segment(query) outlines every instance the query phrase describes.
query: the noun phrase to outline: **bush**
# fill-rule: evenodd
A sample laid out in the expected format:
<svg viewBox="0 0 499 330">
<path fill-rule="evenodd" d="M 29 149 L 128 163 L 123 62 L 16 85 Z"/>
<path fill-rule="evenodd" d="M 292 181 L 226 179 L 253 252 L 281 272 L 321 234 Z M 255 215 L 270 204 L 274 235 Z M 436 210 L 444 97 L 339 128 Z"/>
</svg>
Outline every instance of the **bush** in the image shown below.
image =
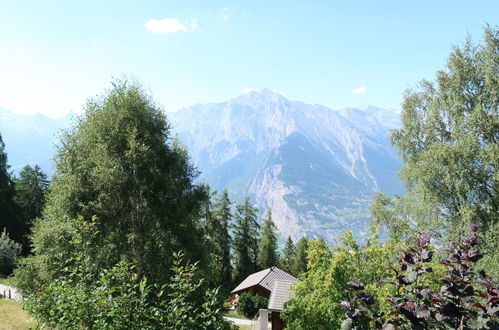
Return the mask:
<svg viewBox="0 0 499 330">
<path fill-rule="evenodd" d="M 471 236 L 462 236 L 460 242 L 450 242 L 450 247 L 441 249 L 442 254 L 439 263 L 446 267 L 446 274 L 440 278 L 443 285 L 437 290 L 426 285 L 424 278 L 434 270 L 427 265 L 433 258 L 433 252 L 429 244 L 430 240 L 426 233 L 422 233 L 414 239 L 413 245 L 401 250 L 402 254 L 398 259 L 398 267 L 387 266 L 395 273 L 395 281 L 384 281 L 385 285 L 394 285 L 398 294 L 388 298 L 392 310 L 381 312 L 375 298 L 368 294 L 364 293 L 364 285 L 359 282 L 349 282 L 347 292 L 350 299 L 341 303 L 341 306 L 347 310 L 342 329 L 360 329 L 377 328 L 390 329 L 401 328 L 424 329 L 499 329 L 499 287 L 496 279 L 492 279 L 482 270 L 476 270 L 475 265 L 484 255 L 477 249 L 480 239 L 475 233 L 481 225 L 470 225 Z"/>
<path fill-rule="evenodd" d="M 11 274 L 16 264 L 18 258 L 21 252 L 21 244 L 17 243 L 9 238 L 9 236 L 5 228 L 0 236 L 0 275 L 6 276 Z"/>
<path fill-rule="evenodd" d="M 203 280 L 199 280 L 197 264 L 184 264 L 182 254 L 175 254 L 170 276 L 166 277 L 166 284 L 149 283 L 147 278 L 139 276 L 135 268 L 130 262 L 122 261 L 109 268 L 102 268 L 96 274 L 91 266 L 93 256 L 86 251 L 89 247 L 96 232 L 94 224 L 79 219 L 75 221 L 73 237 L 69 243 L 73 247 L 74 255 L 65 259 L 64 267 L 58 270 L 58 276 L 48 283 L 41 281 L 36 277 L 30 282 L 26 280 L 34 269 L 29 267 L 32 263 L 23 262 L 16 272 L 16 282 L 25 301 L 25 307 L 38 319 L 40 324 L 51 328 L 74 329 L 230 329 L 230 324 L 223 319 L 223 300 L 218 298 L 218 290 L 206 290 Z"/>
<path fill-rule="evenodd" d="M 242 293 L 237 303 L 236 307 L 237 311 L 249 318 L 252 318 L 258 313 L 259 309 L 267 308 L 268 304 L 268 299 L 260 295 L 256 295 L 254 296 L 247 293 Z"/>
</svg>

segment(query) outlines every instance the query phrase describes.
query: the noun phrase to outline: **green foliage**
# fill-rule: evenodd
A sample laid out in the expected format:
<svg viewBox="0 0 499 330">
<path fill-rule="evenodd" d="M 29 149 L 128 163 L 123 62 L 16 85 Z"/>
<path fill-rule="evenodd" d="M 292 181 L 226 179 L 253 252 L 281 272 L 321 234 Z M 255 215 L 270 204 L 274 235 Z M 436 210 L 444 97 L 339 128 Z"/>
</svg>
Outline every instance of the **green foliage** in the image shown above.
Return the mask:
<svg viewBox="0 0 499 330">
<path fill-rule="evenodd" d="M 258 266 L 260 269 L 264 269 L 272 267 L 277 265 L 279 261 L 279 257 L 277 249 L 277 239 L 276 226 L 272 220 L 272 213 L 270 209 L 269 209 L 261 227 L 259 246 L 259 251 L 257 259 Z"/>
<path fill-rule="evenodd" d="M 139 277 L 133 264 L 122 261 L 109 268 L 100 269 L 98 273 L 93 271 L 92 251 L 94 242 L 98 236 L 97 222 L 84 221 L 80 218 L 72 221 L 70 246 L 74 249 L 71 258 L 66 258 L 57 278 L 41 287 L 34 286 L 34 290 L 19 281 L 26 277 L 18 275 L 27 268 L 20 268 L 16 277 L 25 299 L 25 306 L 45 326 L 70 329 L 90 328 L 109 329 L 156 329 L 160 328 L 183 329 L 201 328 L 206 329 L 229 329 L 229 325 L 223 319 L 223 301 L 218 299 L 217 290 L 206 290 L 203 281 L 198 279 L 199 275 L 197 264 L 184 264 L 182 254 L 175 254 L 170 276 L 165 279 L 166 284 L 150 283 L 146 277 Z"/>
<path fill-rule="evenodd" d="M 450 247 L 443 248 L 439 263 L 445 266 L 445 273 L 441 275 L 441 286 L 437 288 L 428 285 L 428 274 L 432 274 L 435 270 L 427 264 L 433 260 L 433 249 L 430 244 L 430 236 L 426 233 L 419 234 L 412 243 L 401 250 L 402 254 L 397 259 L 397 265 L 387 267 L 395 272 L 395 281 L 384 281 L 385 285 L 395 285 L 398 294 L 388 298 L 391 308 L 387 311 L 380 311 L 376 299 L 371 295 L 364 293 L 364 285 L 360 282 L 348 282 L 348 300 L 340 304 L 347 310 L 346 317 L 341 329 L 366 329 L 373 328 L 393 329 L 397 328 L 418 329 L 496 329 L 499 325 L 499 287 L 496 279 L 492 279 L 483 271 L 476 270 L 476 263 L 484 256 L 477 248 L 481 239 L 475 234 L 479 226 L 471 225 L 470 230 L 472 234 L 461 238 L 460 242 L 450 242 Z"/>
<path fill-rule="evenodd" d="M 251 206 L 249 198 L 246 198 L 243 204 L 237 206 L 236 221 L 233 228 L 234 234 L 234 239 L 233 239 L 235 258 L 234 275 L 234 282 L 239 283 L 245 278 L 257 270 L 258 237 L 258 232 L 259 226 L 257 222 L 257 210 L 255 207 Z"/>
<path fill-rule="evenodd" d="M 293 274 L 293 265 L 295 257 L 295 247 L 293 241 L 289 235 L 283 250 L 283 255 L 280 261 L 280 268 L 286 272 L 292 274 Z"/>
<path fill-rule="evenodd" d="M 18 258 L 21 252 L 21 244 L 17 243 L 10 239 L 7 233 L 5 228 L 0 236 L 0 275 L 6 276 L 11 274 L 16 264 Z"/>
<path fill-rule="evenodd" d="M 72 253 L 67 243 L 71 239 L 69 219 L 81 216 L 87 220 L 95 216 L 98 236 L 94 241 L 92 269 L 97 273 L 101 269 L 110 269 L 122 260 L 133 265 L 140 277 L 145 276 L 155 283 L 162 283 L 172 261 L 172 252 L 182 250 L 188 260 L 204 260 L 205 252 L 201 225 L 198 220 L 202 202 L 207 198 L 204 187 L 192 184 L 197 173 L 189 162 L 187 152 L 177 143 L 170 139 L 169 125 L 163 113 L 137 83 L 124 80 L 113 82 L 112 87 L 101 96 L 87 101 L 84 113 L 75 126 L 63 135 L 56 156 L 56 170 L 42 219 L 35 223 L 32 238 L 36 257 L 31 259 L 36 270 L 31 276 L 41 276 L 42 281 L 48 283 L 57 277 L 63 262 L 62 256 L 70 257 Z"/>
<path fill-rule="evenodd" d="M 296 247 L 296 253 L 295 257 L 293 261 L 292 270 L 292 274 L 298 277 L 302 274 L 307 271 L 307 261 L 308 239 L 305 237 L 303 237 L 297 242 Z"/>
<path fill-rule="evenodd" d="M 5 146 L 0 133 L 0 231 L 6 229 L 12 239 L 20 243 L 24 232 L 24 225 L 19 221 L 18 216 L 19 211 L 17 206 L 14 201 L 14 192 L 15 194 L 14 185 L 11 175 L 8 171 L 10 166 L 7 163 L 7 155 L 5 151 Z"/>
<path fill-rule="evenodd" d="M 29 234 L 29 228 L 35 219 L 41 216 L 45 202 L 45 198 L 49 185 L 49 181 L 46 175 L 37 164 L 33 167 L 26 165 L 20 172 L 18 177 L 14 178 L 15 186 L 15 196 L 14 200 L 19 207 L 21 220 L 27 232 L 23 234 L 23 250 L 26 255 L 29 250 L 29 244 L 26 236 Z"/>
<path fill-rule="evenodd" d="M 251 295 L 248 293 L 242 293 L 236 305 L 236 309 L 241 313 L 247 317 L 252 318 L 258 313 L 259 309 L 266 309 L 268 305 L 268 299 L 262 296 L 258 295 Z"/>
<path fill-rule="evenodd" d="M 342 240 L 344 247 L 335 247 L 332 251 L 323 240 L 311 240 L 308 244 L 308 271 L 302 275 L 302 281 L 295 285 L 295 294 L 285 306 L 283 317 L 287 324 L 289 329 L 339 329 L 344 318 L 344 309 L 338 304 L 346 298 L 347 283 L 354 277 L 366 284 L 366 292 L 385 302 L 381 306 L 382 310 L 388 308 L 387 298 L 394 292 L 390 287 L 382 286 L 379 281 L 386 278 L 392 278 L 392 274 L 385 267 L 394 261 L 396 243 L 392 241 L 383 243 L 371 237 L 368 245 L 361 248 L 357 244 L 349 231 Z"/>
<path fill-rule="evenodd" d="M 231 287 L 232 283 L 232 270 L 230 249 L 231 243 L 231 238 L 229 232 L 229 225 L 233 216 L 231 207 L 232 203 L 229 197 L 227 190 L 223 190 L 220 196 L 215 201 L 207 226 L 208 235 L 210 240 L 214 246 L 214 251 L 212 251 L 214 258 L 218 264 L 217 271 L 214 275 L 219 282 L 220 285 L 228 291 Z"/>
<path fill-rule="evenodd" d="M 456 238 L 466 232 L 468 223 L 479 222 L 484 224 L 482 231 L 489 245 L 483 247 L 488 256 L 482 262 L 497 277 L 499 266 L 499 256 L 496 244 L 499 238 L 499 226 L 498 222 L 499 206 L 499 102 L 499 32 L 498 28 L 486 27 L 484 43 L 475 45 L 468 39 L 463 47 L 455 47 L 448 59 L 445 70 L 437 72 L 436 82 L 422 81 L 416 90 L 408 90 L 405 95 L 401 114 L 402 128 L 394 131 L 391 138 L 401 155 L 404 165 L 401 171 L 401 175 L 406 184 L 407 195 L 402 202 L 393 202 L 402 206 L 395 213 L 404 217 L 396 216 L 403 225 L 408 218 L 421 229 L 437 232 L 447 231 L 450 236 Z M 376 211 L 373 217 L 383 219 Z M 388 220 L 386 224 L 390 225 L 397 221 Z"/>
</svg>

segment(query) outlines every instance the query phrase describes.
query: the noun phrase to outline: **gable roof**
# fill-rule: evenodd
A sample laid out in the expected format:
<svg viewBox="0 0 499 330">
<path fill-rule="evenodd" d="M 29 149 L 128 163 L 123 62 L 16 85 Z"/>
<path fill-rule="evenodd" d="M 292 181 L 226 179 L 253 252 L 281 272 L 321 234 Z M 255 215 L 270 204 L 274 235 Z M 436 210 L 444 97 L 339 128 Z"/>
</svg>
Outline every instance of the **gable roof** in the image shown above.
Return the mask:
<svg viewBox="0 0 499 330">
<path fill-rule="evenodd" d="M 291 289 L 292 285 L 298 282 L 298 280 L 294 281 L 288 281 L 276 280 L 271 291 L 271 294 L 268 305 L 268 309 L 272 311 L 283 311 L 284 307 L 284 303 L 288 301 L 293 292 Z"/>
<path fill-rule="evenodd" d="M 259 285 L 270 291 L 271 291 L 275 280 L 290 281 L 299 281 L 295 277 L 274 266 L 270 268 L 260 271 L 250 275 L 237 286 L 231 293 L 235 293 L 256 285 Z"/>
</svg>

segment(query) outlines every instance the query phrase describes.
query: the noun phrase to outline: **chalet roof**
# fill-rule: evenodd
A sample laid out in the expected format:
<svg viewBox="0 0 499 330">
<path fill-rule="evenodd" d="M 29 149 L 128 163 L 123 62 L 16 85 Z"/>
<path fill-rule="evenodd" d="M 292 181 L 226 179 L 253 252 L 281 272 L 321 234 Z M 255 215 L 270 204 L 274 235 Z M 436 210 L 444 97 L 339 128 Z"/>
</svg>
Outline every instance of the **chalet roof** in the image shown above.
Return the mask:
<svg viewBox="0 0 499 330">
<path fill-rule="evenodd" d="M 275 280 L 290 281 L 299 281 L 295 277 L 274 266 L 270 268 L 260 271 L 250 275 L 237 286 L 231 293 L 235 293 L 251 287 L 256 285 L 260 285 L 270 291 L 271 291 Z"/>
<path fill-rule="evenodd" d="M 287 281 L 275 280 L 271 293 L 268 305 L 268 309 L 272 311 L 283 311 L 284 307 L 284 303 L 288 301 L 293 292 L 290 287 L 299 280 L 293 281 Z"/>
</svg>

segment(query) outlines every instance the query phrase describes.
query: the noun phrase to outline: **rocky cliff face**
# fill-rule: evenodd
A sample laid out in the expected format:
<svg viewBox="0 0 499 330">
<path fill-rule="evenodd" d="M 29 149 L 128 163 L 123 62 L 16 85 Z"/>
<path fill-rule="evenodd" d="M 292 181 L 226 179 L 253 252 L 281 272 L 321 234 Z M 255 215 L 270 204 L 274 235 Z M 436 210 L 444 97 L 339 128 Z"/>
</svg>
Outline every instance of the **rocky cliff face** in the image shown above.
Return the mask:
<svg viewBox="0 0 499 330">
<path fill-rule="evenodd" d="M 398 125 L 398 114 L 392 111 L 370 107 L 362 109 L 347 109 L 335 111 L 319 105 L 311 105 L 288 100 L 281 95 L 267 90 L 255 91 L 226 102 L 192 106 L 178 111 L 169 115 L 174 132 L 187 147 L 194 163 L 202 173 L 201 178 L 217 190 L 228 188 L 236 199 L 246 195 L 252 195 L 261 211 L 271 208 L 281 234 L 297 238 L 303 235 L 324 237 L 333 243 L 345 230 L 352 229 L 358 238 L 362 238 L 366 233 L 369 221 L 368 209 L 373 194 L 379 190 L 390 194 L 402 191 L 402 186 L 397 177 L 397 171 L 401 164 L 388 139 L 388 130 Z"/>
</svg>

